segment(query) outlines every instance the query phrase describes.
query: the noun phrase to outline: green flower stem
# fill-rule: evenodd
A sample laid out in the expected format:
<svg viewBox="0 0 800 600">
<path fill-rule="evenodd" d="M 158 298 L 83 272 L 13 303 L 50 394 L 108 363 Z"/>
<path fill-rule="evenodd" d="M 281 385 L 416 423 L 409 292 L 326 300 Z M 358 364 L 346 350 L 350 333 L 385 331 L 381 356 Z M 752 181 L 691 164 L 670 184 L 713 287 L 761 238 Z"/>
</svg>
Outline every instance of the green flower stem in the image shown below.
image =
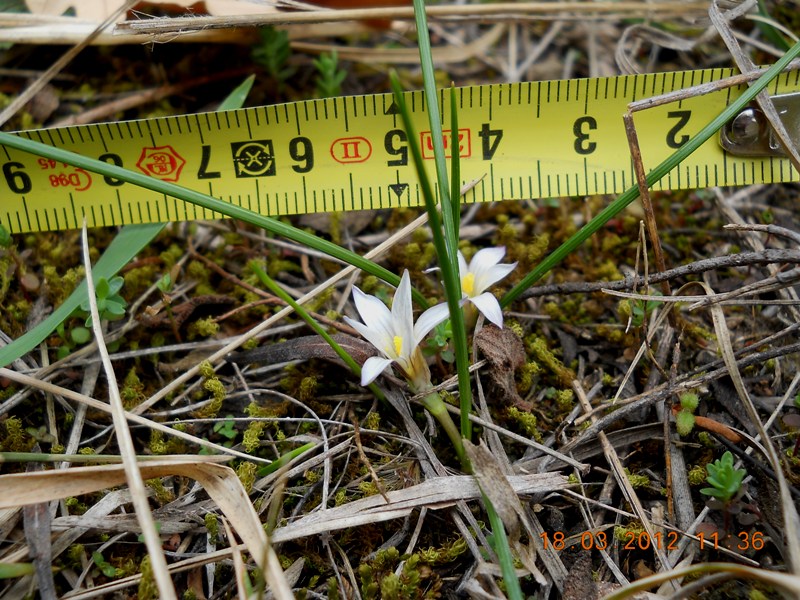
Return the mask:
<svg viewBox="0 0 800 600">
<path fill-rule="evenodd" d="M 735 101 L 671 156 L 654 168 L 646 177 L 647 186 L 651 187 L 713 136 L 727 122 L 750 102 L 796 57 L 800 54 L 800 41 L 794 46 L 760 77 Z M 632 186 L 542 261 L 521 281 L 504 296 L 500 302 L 501 306 L 505 308 L 549 271 L 575 250 L 600 229 L 612 218 L 639 197 L 639 186 Z"/>
<path fill-rule="evenodd" d="M 422 400 L 422 404 L 430 414 L 436 418 L 451 440 L 464 472 L 471 473 L 471 465 L 465 452 L 460 432 L 452 420 L 445 404 L 438 392 L 431 392 L 426 394 Z"/>
<path fill-rule="evenodd" d="M 305 309 L 292 298 L 266 273 L 253 262 L 249 264 L 264 285 L 274 294 L 291 306 L 294 310 L 311 328 L 327 342 L 336 353 L 355 374 L 359 377 L 361 376 L 361 366 L 328 334 L 326 330 L 317 323 Z M 371 383 L 368 387 L 381 401 L 385 401 L 385 396 L 375 383 Z"/>
<path fill-rule="evenodd" d="M 429 217 L 429 223 L 445 287 L 445 294 L 450 314 L 451 324 L 458 376 L 461 418 L 461 430 L 463 437 L 469 439 L 471 435 L 471 424 L 469 414 L 472 408 L 472 396 L 469 369 L 470 364 L 466 331 L 463 312 L 460 305 L 461 293 L 456 254 L 449 255 L 438 209 L 433 191 L 425 170 L 424 162 L 401 86 L 395 73 L 391 73 L 391 82 L 394 94 L 407 135 L 409 148 L 418 175 L 421 190 Z"/>
</svg>

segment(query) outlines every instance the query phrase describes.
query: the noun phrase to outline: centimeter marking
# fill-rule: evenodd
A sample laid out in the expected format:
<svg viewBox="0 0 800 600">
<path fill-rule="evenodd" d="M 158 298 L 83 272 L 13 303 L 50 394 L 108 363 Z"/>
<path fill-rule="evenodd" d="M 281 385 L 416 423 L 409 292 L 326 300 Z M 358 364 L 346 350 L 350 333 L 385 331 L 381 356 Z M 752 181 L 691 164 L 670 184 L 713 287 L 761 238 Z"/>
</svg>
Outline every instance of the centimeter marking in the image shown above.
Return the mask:
<svg viewBox="0 0 800 600">
<path fill-rule="evenodd" d="M 174 182 L 268 216 L 423 205 L 423 201 L 408 150 L 408 139 L 390 94 L 381 94 L 306 101 L 222 112 L 19 132 L 22 136 Z M 458 142 L 463 182 L 479 181 L 465 196 L 466 203 L 620 193 L 635 183 L 622 120 L 628 102 L 731 76 L 729 68 L 616 77 L 476 86 L 455 89 L 459 110 Z M 90 226 L 217 218 L 216 213 L 108 177 L 0 146 L 0 223 L 12 233 L 78 228 L 85 215 Z M 711 140 L 654 186 L 658 191 L 799 180 L 788 159 L 732 157 Z M 700 130 L 743 90 L 734 88 L 637 113 L 635 120 L 646 170 L 662 161 Z M 422 151 L 434 180 L 433 151 L 422 92 L 407 93 Z M 772 95 L 800 90 L 800 72 L 782 74 L 769 86 Z M 450 123 L 444 90 L 439 99 L 444 124 Z M 449 130 L 444 131 L 446 157 L 452 156 Z"/>
</svg>

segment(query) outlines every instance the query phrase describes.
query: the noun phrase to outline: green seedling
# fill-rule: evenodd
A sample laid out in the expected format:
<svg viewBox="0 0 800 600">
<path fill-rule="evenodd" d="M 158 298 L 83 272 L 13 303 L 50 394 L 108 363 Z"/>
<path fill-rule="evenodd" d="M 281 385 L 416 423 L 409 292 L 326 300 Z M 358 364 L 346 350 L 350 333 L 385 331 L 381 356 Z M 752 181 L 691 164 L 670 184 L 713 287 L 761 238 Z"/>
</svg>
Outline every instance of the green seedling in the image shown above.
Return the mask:
<svg viewBox="0 0 800 600">
<path fill-rule="evenodd" d="M 438 356 L 444 361 L 452 364 L 455 360 L 455 355 L 452 349 L 448 347 L 452 337 L 452 331 L 451 322 L 449 319 L 435 326 L 432 332 L 431 336 L 426 342 L 423 352 L 426 356 Z"/>
<path fill-rule="evenodd" d="M 72 316 L 80 317 L 85 320 L 84 324 L 71 327 L 66 326 L 67 321 L 62 321 L 56 325 L 56 332 L 64 343 L 57 349 L 57 358 L 61 360 L 70 354 L 75 347 L 84 345 L 90 341 L 92 336 L 91 331 L 92 322 L 88 297 L 72 312 Z M 127 303 L 118 293 L 124 284 L 124 279 L 119 276 L 114 276 L 109 280 L 104 277 L 99 278 L 96 287 L 96 299 L 101 320 L 108 321 L 120 320 L 124 315 Z"/>
<path fill-rule="evenodd" d="M 264 68 L 267 72 L 280 86 L 294 74 L 295 68 L 286 65 L 291 54 L 291 49 L 288 37 L 288 32 L 284 30 L 278 30 L 273 27 L 266 27 L 261 30 L 261 44 L 254 48 L 252 54 L 253 60 Z"/>
<path fill-rule="evenodd" d="M 335 51 L 331 54 L 325 53 L 321 54 L 318 59 L 313 60 L 313 63 L 318 72 L 315 80 L 316 92 L 317 97 L 322 98 L 336 97 L 342 95 L 341 85 L 346 77 L 347 71 L 338 69 L 338 57 Z"/>
<path fill-rule="evenodd" d="M 657 300 L 649 300 L 645 301 L 634 301 L 631 308 L 631 325 L 634 327 L 641 327 L 650 314 L 658 307 L 664 303 Z M 657 292 L 652 292 L 656 295 L 661 295 Z"/>
<path fill-rule="evenodd" d="M 228 418 L 217 422 L 213 427 L 214 432 L 230 440 L 223 445 L 229 446 L 232 441 L 237 437 L 238 433 L 233 420 L 232 415 L 228 415 Z"/>
<path fill-rule="evenodd" d="M 156 284 L 157 289 L 164 295 L 168 294 L 172 289 L 174 284 L 170 273 L 167 273 L 159 279 L 159 280 Z"/>
<path fill-rule="evenodd" d="M 127 302 L 118 294 L 124 284 L 124 279 L 119 276 L 114 276 L 109 280 L 103 277 L 98 279 L 95 289 L 98 312 L 100 316 L 101 320 L 110 321 L 119 320 L 124 316 Z M 92 325 L 91 316 L 89 315 L 90 307 L 88 298 L 80 304 L 80 311 L 86 314 L 85 326 L 89 329 Z"/>
<path fill-rule="evenodd" d="M 680 404 L 681 408 L 675 413 L 676 423 L 676 427 L 678 434 L 682 437 L 689 435 L 693 429 L 695 424 L 695 418 L 694 413 L 699 403 L 699 398 L 696 393 L 687 392 L 680 395 Z"/>
<path fill-rule="evenodd" d="M 739 469 L 734 467 L 734 459 L 731 451 L 726 451 L 721 458 L 707 465 L 708 475 L 706 481 L 712 487 L 707 487 L 700 490 L 702 494 L 709 496 L 725 504 L 729 504 L 742 490 L 742 482 L 747 473 L 745 469 Z"/>
<path fill-rule="evenodd" d="M 118 575 L 117 569 L 103 557 L 102 553 L 98 551 L 92 552 L 92 560 L 95 564 L 106 577 L 113 578 Z"/>
</svg>

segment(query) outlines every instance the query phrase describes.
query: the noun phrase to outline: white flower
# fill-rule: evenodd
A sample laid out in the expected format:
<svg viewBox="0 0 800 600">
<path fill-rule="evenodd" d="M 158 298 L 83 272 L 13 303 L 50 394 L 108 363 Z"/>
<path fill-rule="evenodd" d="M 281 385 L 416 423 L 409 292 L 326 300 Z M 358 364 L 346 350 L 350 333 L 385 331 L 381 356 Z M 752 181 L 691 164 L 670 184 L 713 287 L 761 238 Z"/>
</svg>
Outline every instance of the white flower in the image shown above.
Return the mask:
<svg viewBox="0 0 800 600">
<path fill-rule="evenodd" d="M 414 390 L 418 392 L 430 386 L 430 371 L 419 347 L 420 343 L 430 330 L 449 317 L 448 307 L 444 304 L 436 305 L 422 313 L 415 324 L 413 320 L 411 294 L 411 286 L 408 271 L 404 271 L 397 289 L 390 311 L 382 301 L 355 288 L 353 293 L 356 307 L 364 323 L 345 317 L 345 321 L 378 349 L 383 356 L 369 357 L 362 367 L 361 384 L 366 386 L 373 381 L 392 363 L 396 363 L 406 376 Z"/>
<path fill-rule="evenodd" d="M 473 257 L 469 266 L 460 250 L 458 254 L 459 271 L 461 280 L 462 302 L 470 302 L 490 321 L 502 329 L 503 323 L 503 317 L 501 307 L 495 296 L 486 290 L 512 272 L 518 263 L 506 264 L 499 264 L 505 254 L 505 247 L 480 249 Z"/>
</svg>

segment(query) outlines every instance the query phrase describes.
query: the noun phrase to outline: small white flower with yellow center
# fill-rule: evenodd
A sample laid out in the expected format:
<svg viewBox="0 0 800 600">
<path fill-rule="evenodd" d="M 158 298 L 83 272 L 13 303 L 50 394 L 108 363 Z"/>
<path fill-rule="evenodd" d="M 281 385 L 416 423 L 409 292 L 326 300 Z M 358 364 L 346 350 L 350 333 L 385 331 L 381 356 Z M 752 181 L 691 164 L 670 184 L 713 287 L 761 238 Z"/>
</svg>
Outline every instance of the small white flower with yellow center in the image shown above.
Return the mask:
<svg viewBox="0 0 800 600">
<path fill-rule="evenodd" d="M 462 302 L 470 302 L 491 322 L 502 329 L 503 323 L 503 317 L 500 305 L 495 296 L 486 290 L 493 285 L 511 273 L 517 265 L 516 261 L 510 264 L 499 264 L 505 255 L 505 247 L 483 248 L 477 252 L 468 265 L 462 253 L 458 251 L 458 260 L 462 294 Z"/>
<path fill-rule="evenodd" d="M 390 311 L 382 301 L 355 288 L 353 293 L 356 307 L 364 323 L 345 317 L 345 321 L 380 351 L 383 357 L 377 356 L 368 358 L 362 367 L 361 384 L 365 386 L 371 384 L 391 363 L 396 363 L 403 372 L 416 393 L 431 387 L 430 372 L 419 345 L 427 334 L 437 325 L 449 317 L 448 307 L 444 304 L 436 305 L 422 313 L 415 324 L 413 320 L 410 277 L 405 270 L 395 294 Z"/>
</svg>

